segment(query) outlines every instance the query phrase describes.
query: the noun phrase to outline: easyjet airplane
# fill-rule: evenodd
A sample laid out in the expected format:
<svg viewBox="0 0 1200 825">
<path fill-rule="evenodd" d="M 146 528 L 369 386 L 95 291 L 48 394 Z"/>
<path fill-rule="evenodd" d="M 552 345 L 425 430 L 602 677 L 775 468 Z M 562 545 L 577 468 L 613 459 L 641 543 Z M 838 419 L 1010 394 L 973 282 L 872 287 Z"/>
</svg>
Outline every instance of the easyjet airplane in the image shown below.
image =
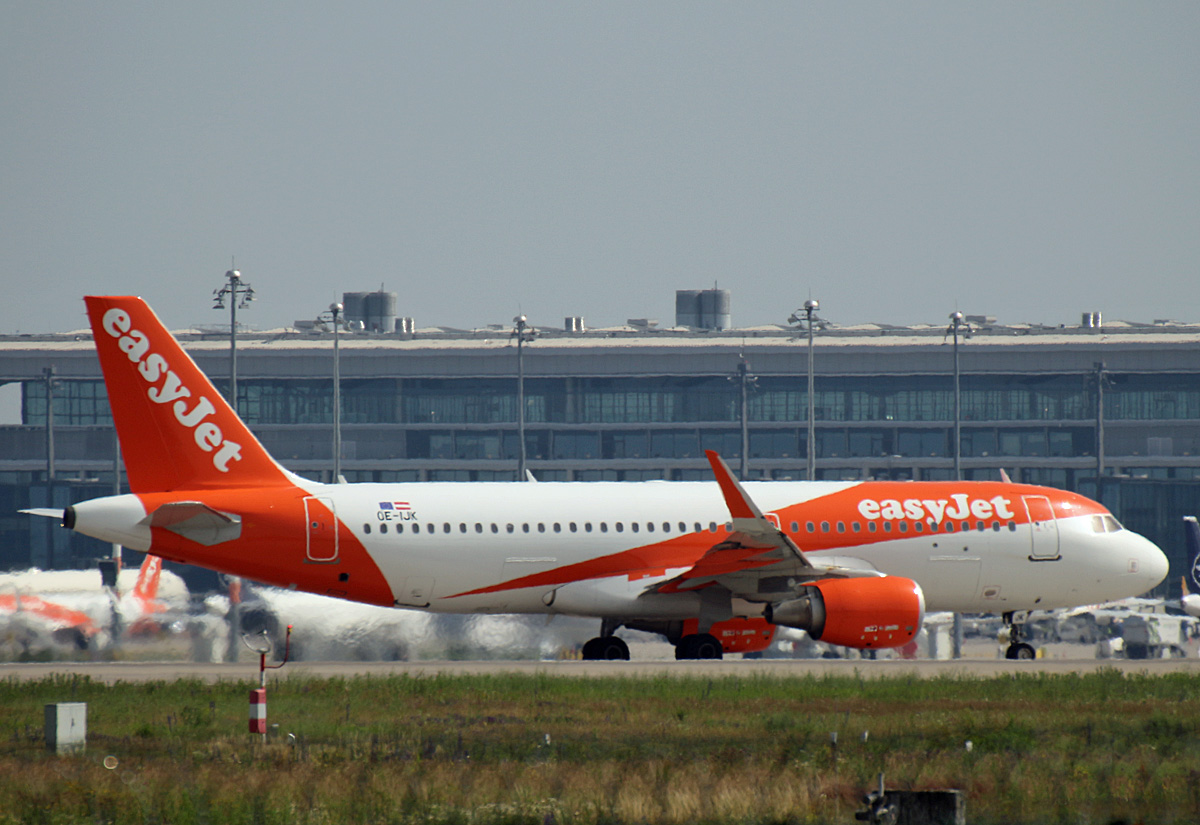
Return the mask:
<svg viewBox="0 0 1200 825">
<path fill-rule="evenodd" d="M 536 613 L 596 617 L 601 631 L 582 650 L 586 659 L 626 659 L 629 649 L 615 633 L 621 626 L 664 634 L 682 659 L 718 658 L 725 652 L 758 650 L 768 645 L 777 625 L 799 628 L 828 643 L 863 649 L 900 647 L 917 634 L 925 611 L 1000 612 L 1010 626 L 1021 611 L 1071 606 L 1139 595 L 1164 580 L 1168 561 L 1153 543 L 1124 529 L 1102 506 L 1072 492 L 1001 482 L 738 482 L 719 455 L 707 453 L 716 482 L 317 484 L 276 464 L 141 298 L 88 296 L 86 303 L 133 493 L 85 501 L 61 511 L 38 511 L 85 535 L 262 582 L 374 604 L 452 613 Z M 1031 658 L 1034 651 L 1015 634 L 1009 658 Z"/>
</svg>

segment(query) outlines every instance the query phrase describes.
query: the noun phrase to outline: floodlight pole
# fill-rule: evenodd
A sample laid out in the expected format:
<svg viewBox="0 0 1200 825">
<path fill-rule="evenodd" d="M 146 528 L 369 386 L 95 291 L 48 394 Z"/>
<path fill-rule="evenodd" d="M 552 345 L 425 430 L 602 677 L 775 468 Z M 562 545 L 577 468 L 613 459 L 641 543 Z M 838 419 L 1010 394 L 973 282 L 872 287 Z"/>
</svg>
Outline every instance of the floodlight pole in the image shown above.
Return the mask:
<svg viewBox="0 0 1200 825">
<path fill-rule="evenodd" d="M 954 410 L 954 432 L 953 436 L 954 476 L 956 481 L 962 481 L 961 456 L 961 399 L 960 386 L 959 335 L 960 327 L 964 325 L 964 316 L 959 310 L 949 315 L 951 323 L 947 332 L 953 335 Z M 952 655 L 954 659 L 961 659 L 964 633 L 962 617 L 962 613 L 954 612 L 953 619 Z"/>
<path fill-rule="evenodd" d="M 522 482 L 528 480 L 527 461 L 527 454 L 525 432 L 526 417 L 524 387 L 523 344 L 528 340 L 532 340 L 536 333 L 527 327 L 527 317 L 522 314 L 513 319 L 515 327 L 511 337 L 515 337 L 517 341 L 517 360 L 518 374 L 517 391 L 519 454 L 518 467 L 518 480 Z"/>
<path fill-rule="evenodd" d="M 814 345 L 814 337 L 813 320 L 815 311 L 819 308 L 819 302 L 811 298 L 805 302 L 804 308 L 806 313 L 808 342 L 807 399 L 807 436 L 806 467 L 808 480 L 815 480 L 816 447 L 815 440 Z"/>
<path fill-rule="evenodd" d="M 740 478 L 744 481 L 748 479 L 749 464 L 748 460 L 749 448 L 748 417 L 748 394 L 750 385 L 754 384 L 757 379 L 749 373 L 749 360 L 743 354 L 739 360 L 736 374 L 732 380 L 738 381 L 740 392 L 740 420 L 741 442 Z"/>
<path fill-rule="evenodd" d="M 1102 361 L 1094 363 L 1095 371 L 1096 397 L 1096 456 L 1097 498 L 1100 499 L 1100 492 L 1101 478 L 1105 471 L 1105 437 L 1104 426 L 1105 422 L 1104 409 L 1104 385 L 1106 381 L 1106 364 Z"/>
<path fill-rule="evenodd" d="M 54 391 L 58 383 L 55 377 L 57 369 L 53 365 L 42 369 L 46 388 L 46 442 L 47 484 L 52 486 L 56 479 L 55 466 L 56 462 L 54 432 L 55 427 L 54 420 Z"/>
<path fill-rule="evenodd" d="M 964 321 L 962 312 L 956 311 L 950 315 L 951 324 L 949 330 L 953 336 L 954 409 L 954 433 L 953 437 L 954 477 L 956 481 L 962 481 L 961 458 L 961 411 L 959 345 L 959 330 Z"/>
<path fill-rule="evenodd" d="M 332 315 L 334 340 L 333 381 L 333 483 L 340 483 L 341 477 L 341 459 L 342 455 L 341 440 L 340 368 L 340 355 L 339 346 L 341 317 L 344 306 L 340 303 L 336 302 L 329 305 L 329 309 Z"/>
<path fill-rule="evenodd" d="M 234 412 L 238 414 L 237 371 L 237 329 L 236 312 L 239 307 L 245 308 L 254 298 L 254 291 L 249 284 L 242 281 L 240 271 L 232 269 L 224 273 L 228 283 L 213 291 L 214 299 L 213 309 L 223 309 L 225 297 L 229 296 L 230 322 L 230 391 L 229 400 Z"/>
</svg>

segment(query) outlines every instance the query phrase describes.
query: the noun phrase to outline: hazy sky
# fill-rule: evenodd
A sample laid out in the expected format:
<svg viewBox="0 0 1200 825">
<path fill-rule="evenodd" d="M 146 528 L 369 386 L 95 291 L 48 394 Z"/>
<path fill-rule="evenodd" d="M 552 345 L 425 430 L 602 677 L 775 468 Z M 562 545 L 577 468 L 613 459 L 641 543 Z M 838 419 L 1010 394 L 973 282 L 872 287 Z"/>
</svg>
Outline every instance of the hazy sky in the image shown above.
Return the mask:
<svg viewBox="0 0 1200 825">
<path fill-rule="evenodd" d="M 565 315 L 583 315 L 593 327 L 645 316 L 673 323 L 675 289 L 730 288 L 735 326 L 780 322 L 811 293 L 834 322 L 942 323 L 955 307 L 1009 322 L 1078 323 L 1081 310 L 1101 309 L 1107 318 L 1200 320 L 1200 2 L 965 3 L 457 2 L 0 2 L 0 332 L 66 330 L 83 326 L 83 293 L 141 293 L 170 326 L 222 322 L 209 301 L 233 258 L 261 299 L 239 318 L 262 329 L 313 316 L 344 291 L 392 290 L 419 326 L 506 323 L 521 309 L 535 325 L 561 326 Z"/>
</svg>

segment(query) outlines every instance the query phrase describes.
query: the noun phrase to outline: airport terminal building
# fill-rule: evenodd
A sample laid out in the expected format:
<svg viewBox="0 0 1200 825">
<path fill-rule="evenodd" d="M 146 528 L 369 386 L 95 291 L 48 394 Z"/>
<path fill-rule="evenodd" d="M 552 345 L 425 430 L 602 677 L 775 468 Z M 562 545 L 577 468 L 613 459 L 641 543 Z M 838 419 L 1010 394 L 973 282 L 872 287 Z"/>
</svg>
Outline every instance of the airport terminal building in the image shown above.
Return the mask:
<svg viewBox="0 0 1200 825">
<path fill-rule="evenodd" d="M 511 324 L 473 330 L 416 327 L 412 320 L 387 315 L 364 316 L 347 294 L 349 328 L 337 336 L 341 392 L 342 475 L 349 481 L 515 480 L 523 406 L 527 465 L 539 481 L 709 479 L 704 450 L 716 450 L 749 479 L 802 479 L 807 476 L 809 343 L 804 325 L 729 329 L 728 295 L 698 295 L 717 311 L 703 311 L 681 292 L 675 327 L 638 319 L 618 328 L 590 329 L 576 316 L 557 326 L 529 319 L 536 335 L 519 349 Z M 1200 510 L 1200 324 L 1112 322 L 1090 312 L 1070 326 L 1002 325 L 987 317 L 968 316 L 958 340 L 962 474 L 967 479 L 995 479 L 1003 468 L 1015 480 L 1076 490 L 1103 499 L 1128 525 L 1160 543 L 1177 565 L 1183 539 L 1173 518 Z M 954 342 L 945 325 L 898 327 L 876 324 L 847 327 L 818 324 L 812 339 L 815 476 L 821 479 L 950 479 L 954 473 Z M 0 338 L 0 382 L 21 384 L 21 424 L 0 429 L 0 568 L 71 566 L 108 551 L 106 546 L 15 513 L 20 507 L 58 507 L 116 489 L 116 441 L 90 332 Z M 295 472 L 324 481 L 332 479 L 334 334 L 329 330 L 304 325 L 267 332 L 240 332 L 237 341 L 238 409 L 272 455 Z M 230 384 L 229 329 L 177 331 L 185 348 L 224 392 Z"/>
</svg>

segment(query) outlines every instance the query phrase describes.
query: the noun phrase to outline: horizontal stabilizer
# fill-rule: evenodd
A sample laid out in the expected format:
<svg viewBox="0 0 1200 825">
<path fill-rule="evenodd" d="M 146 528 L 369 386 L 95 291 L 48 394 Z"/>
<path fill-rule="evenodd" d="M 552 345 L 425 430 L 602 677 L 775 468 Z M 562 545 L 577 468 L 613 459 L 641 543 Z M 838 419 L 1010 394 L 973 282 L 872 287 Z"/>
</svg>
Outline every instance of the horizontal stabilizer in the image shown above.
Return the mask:
<svg viewBox="0 0 1200 825">
<path fill-rule="evenodd" d="M 202 545 L 211 546 L 239 538 L 241 534 L 241 520 L 239 516 L 215 510 L 201 502 L 183 501 L 161 505 L 140 521 L 143 525 L 162 528 Z"/>
</svg>

